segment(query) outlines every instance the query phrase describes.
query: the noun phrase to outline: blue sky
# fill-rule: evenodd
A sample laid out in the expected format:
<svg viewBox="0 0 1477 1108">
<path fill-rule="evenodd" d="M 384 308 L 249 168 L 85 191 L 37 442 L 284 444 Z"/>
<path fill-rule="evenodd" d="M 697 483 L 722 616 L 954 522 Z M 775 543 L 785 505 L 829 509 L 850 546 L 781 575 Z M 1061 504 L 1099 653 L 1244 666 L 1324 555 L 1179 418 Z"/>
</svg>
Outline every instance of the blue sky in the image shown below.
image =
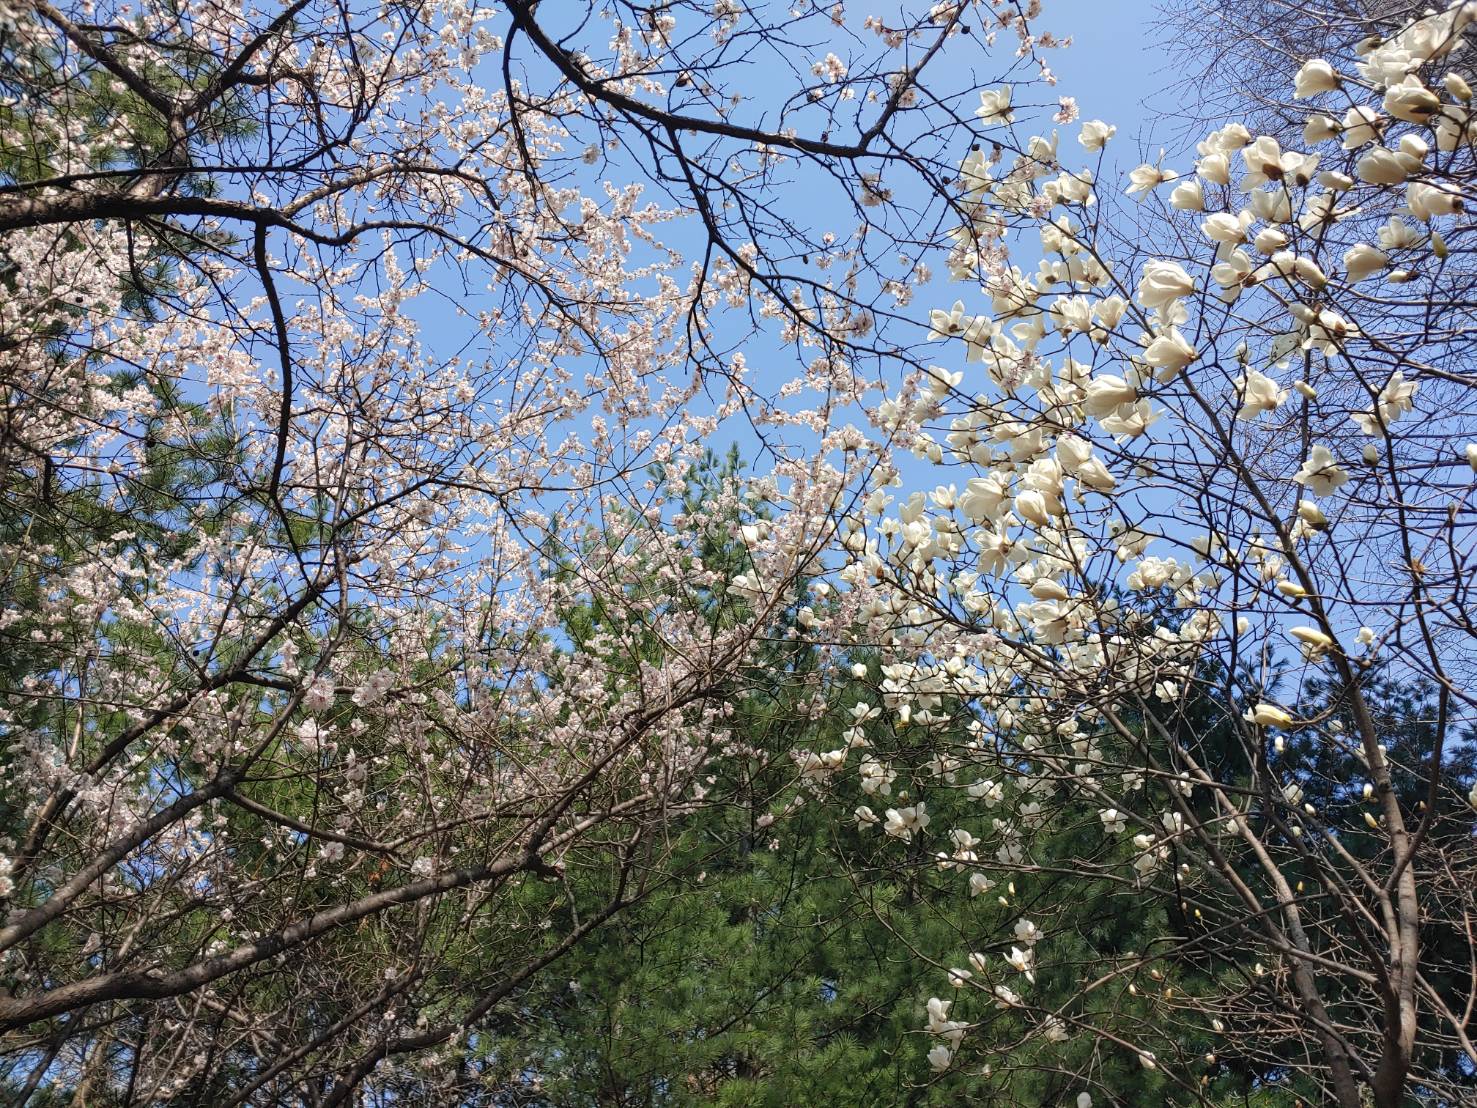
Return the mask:
<svg viewBox="0 0 1477 1108">
<path fill-rule="evenodd" d="M 1157 145 L 1161 141 L 1153 127 L 1151 108 L 1166 81 L 1167 59 L 1154 47 L 1154 32 L 1150 25 L 1156 12 L 1153 0 L 1045 0 L 1042 26 L 1073 37 L 1073 45 L 1056 56 L 1055 65 L 1061 94 L 1076 96 L 1084 119 L 1098 118 L 1119 126 L 1117 159 L 1136 165 L 1139 143 Z"/>
</svg>

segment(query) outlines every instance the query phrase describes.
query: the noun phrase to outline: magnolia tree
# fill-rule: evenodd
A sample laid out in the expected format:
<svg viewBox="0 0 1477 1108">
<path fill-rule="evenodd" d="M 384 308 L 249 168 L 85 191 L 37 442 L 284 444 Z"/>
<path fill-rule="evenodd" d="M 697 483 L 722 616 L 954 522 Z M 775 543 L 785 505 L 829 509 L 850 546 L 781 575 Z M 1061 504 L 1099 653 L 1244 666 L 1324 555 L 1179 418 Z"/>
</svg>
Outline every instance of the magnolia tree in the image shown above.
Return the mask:
<svg viewBox="0 0 1477 1108">
<path fill-rule="evenodd" d="M 1093 119 L 1071 135 L 1022 133 L 1011 85 L 984 90 L 978 112 L 995 142 L 962 154 L 956 192 L 964 217 L 944 248 L 949 276 L 975 287 L 932 315 L 930 337 L 955 364 L 914 374 L 875 411 L 878 428 L 937 469 L 933 479 L 899 468 L 840 523 L 845 595 L 817 619 L 814 635 L 855 646 L 877 695 L 859 704 L 848 748 L 826 754 L 814 786 L 848 808 L 882 864 L 917 868 L 932 897 L 979 898 L 981 927 L 951 951 L 922 951 L 934 990 L 919 1023 L 933 1070 L 991 1075 L 1003 1041 L 1039 1044 L 1022 1064 L 1074 1074 L 1082 1103 L 1143 1103 L 1105 1075 L 1112 1059 L 1133 1058 L 1170 1099 L 1204 1102 L 1228 1067 L 1252 1073 L 1262 1094 L 1340 1105 L 1468 1102 L 1477 1053 L 1469 1031 L 1476 988 L 1472 736 L 1477 398 L 1470 362 L 1475 297 L 1471 242 L 1476 124 L 1468 75 L 1449 69 L 1477 17 L 1477 4 L 1459 3 L 1358 43 L 1348 67 L 1309 57 L 1287 67 L 1282 99 L 1306 124 L 1297 150 L 1233 122 L 1204 137 L 1193 156 L 1133 169 L 1121 200 L 1097 178 L 1115 127 Z M 1174 933 L 1136 952 L 1100 942 L 1092 958 L 1068 963 L 1053 924 L 1088 894 L 1168 911 Z M 1417 691 L 1404 715 L 1387 710 L 1390 686 Z M 1084 1036 L 1095 1048 L 1059 1061 Z"/>
<path fill-rule="evenodd" d="M 1 1051 L 20 1100 L 43 1088 L 114 1103 L 352 1103 L 364 1096 L 441 1104 L 490 1096 L 480 1028 L 511 1019 L 521 986 L 659 879 L 665 828 L 705 801 L 726 755 L 756 753 L 726 722 L 774 622 L 875 457 L 845 420 L 867 394 L 866 364 L 911 365 L 912 329 L 887 339 L 928 271 L 917 254 L 961 201 L 945 191 L 957 150 L 979 139 L 974 67 L 998 34 L 1002 59 L 988 78 L 1048 79 L 1027 4 L 943 5 L 888 20 L 773 4 L 355 3 L 22 3 L 0 7 L 0 234 L 4 612 Z M 719 428 L 752 444 L 764 467 L 717 483 L 699 514 L 682 508 L 688 475 Z M 706 567 L 703 549 L 748 544 L 741 573 Z M 798 366 L 793 374 L 756 376 L 744 353 Z M 578 611 L 599 613 L 590 634 L 570 630 Z M 574 865 L 608 878 L 572 885 Z"/>
</svg>

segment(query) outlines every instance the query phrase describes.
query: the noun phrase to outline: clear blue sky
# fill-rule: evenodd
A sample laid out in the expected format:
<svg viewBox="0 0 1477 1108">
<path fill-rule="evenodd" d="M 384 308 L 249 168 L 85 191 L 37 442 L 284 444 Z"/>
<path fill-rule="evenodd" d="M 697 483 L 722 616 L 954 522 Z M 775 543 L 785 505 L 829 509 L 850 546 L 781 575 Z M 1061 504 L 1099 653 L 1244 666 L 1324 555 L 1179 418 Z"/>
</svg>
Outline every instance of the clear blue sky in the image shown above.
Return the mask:
<svg viewBox="0 0 1477 1108">
<path fill-rule="evenodd" d="M 1150 119 L 1156 96 L 1169 83 L 1168 62 L 1154 46 L 1151 23 L 1155 15 L 1154 0 L 1044 0 L 1041 27 L 1073 37 L 1072 47 L 1057 54 L 1054 68 L 1058 76 L 1060 93 L 1076 97 L 1084 119 L 1098 118 L 1118 126 L 1118 160 L 1132 159 L 1127 167 L 1137 164 L 1139 142 L 1159 144 Z"/>
</svg>

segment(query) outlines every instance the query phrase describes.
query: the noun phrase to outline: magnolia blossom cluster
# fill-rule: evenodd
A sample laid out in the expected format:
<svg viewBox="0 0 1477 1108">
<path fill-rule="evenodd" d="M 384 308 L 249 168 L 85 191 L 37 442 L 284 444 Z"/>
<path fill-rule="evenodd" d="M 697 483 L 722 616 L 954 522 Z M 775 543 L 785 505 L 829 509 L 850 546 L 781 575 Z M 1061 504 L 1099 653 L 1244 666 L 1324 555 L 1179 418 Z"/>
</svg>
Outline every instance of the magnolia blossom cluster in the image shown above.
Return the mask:
<svg viewBox="0 0 1477 1108">
<path fill-rule="evenodd" d="M 1410 511 L 1458 519 L 1473 478 L 1460 437 L 1473 415 L 1463 368 L 1432 367 L 1447 331 L 1418 305 L 1443 302 L 1455 237 L 1468 230 L 1477 129 L 1467 75 L 1441 69 L 1477 20 L 1477 4 L 1460 3 L 1361 45 L 1351 73 L 1312 59 L 1288 83 L 1310 106 L 1301 150 L 1232 122 L 1201 140 L 1192 173 L 1150 163 L 1131 171 L 1126 195 L 1152 209 L 1172 248 L 1135 259 L 1094 234 L 1101 182 L 1094 167 L 1069 168 L 1058 133 L 1015 138 L 1016 102 L 1010 86 L 984 90 L 976 117 L 1003 141 L 971 151 L 959 167 L 958 206 L 967 215 L 947 246 L 947 271 L 985 294 L 931 312 L 928 337 L 961 352 L 962 368 L 928 367 L 875 408 L 878 431 L 939 470 L 936 488 L 891 494 L 905 476 L 886 466 L 839 532 L 851 605 L 816 631 L 881 652 L 876 705 L 858 705 L 858 721 L 936 742 L 930 759 L 891 759 L 860 734 L 821 757 L 828 780 L 852 779 L 865 800 L 853 819 L 897 850 L 918 843 L 974 897 L 1046 863 L 1037 830 L 1081 810 L 1135 883 L 1220 881 L 1215 844 L 1246 839 L 1275 875 L 1278 861 L 1252 834 L 1251 818 L 1273 818 L 1288 842 L 1325 829 L 1296 779 L 1287 737 L 1302 734 L 1351 759 L 1369 777 L 1362 823 L 1399 848 L 1388 747 L 1367 727 L 1348 735 L 1337 720 L 1305 718 L 1277 687 L 1277 656 L 1345 681 L 1386 660 L 1380 646 L 1408 618 L 1397 598 L 1428 587 L 1438 608 L 1466 574 L 1468 530 L 1421 530 L 1396 574 L 1350 545 L 1371 534 L 1390 544 L 1424 525 Z M 1263 658 L 1261 672 L 1235 676 L 1246 743 L 1266 749 L 1267 796 L 1222 780 L 1197 751 L 1133 721 L 1173 716 L 1204 682 L 1207 667 Z M 977 953 L 949 984 L 1018 1006 L 1039 969 L 1033 939 L 1004 956 L 1018 983 L 1001 982 Z M 972 1025 L 938 997 L 927 1003 L 934 1069 L 950 1068 Z M 934 798 L 963 793 L 979 803 L 973 823 L 942 823 Z M 1082 124 L 1078 145 L 1091 156 L 1106 149 L 1115 128 L 1096 120 Z M 1426 660 L 1396 662 L 1437 673 L 1458 660 L 1433 642 Z M 1057 1012 L 1031 1013 L 1046 1040 L 1066 1034 Z M 966 706 L 968 740 L 960 743 L 958 705 Z M 1298 1004 L 1316 1001 L 1298 978 Z"/>
</svg>

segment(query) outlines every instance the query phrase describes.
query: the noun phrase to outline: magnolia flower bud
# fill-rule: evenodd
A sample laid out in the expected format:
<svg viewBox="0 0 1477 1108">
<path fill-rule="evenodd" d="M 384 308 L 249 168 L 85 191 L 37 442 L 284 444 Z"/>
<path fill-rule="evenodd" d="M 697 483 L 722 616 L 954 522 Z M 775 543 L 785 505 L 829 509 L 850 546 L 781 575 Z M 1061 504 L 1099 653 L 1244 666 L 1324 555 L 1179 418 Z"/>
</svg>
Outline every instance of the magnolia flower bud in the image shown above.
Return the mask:
<svg viewBox="0 0 1477 1108">
<path fill-rule="evenodd" d="M 1205 206 L 1203 190 L 1199 182 L 1194 180 L 1186 180 L 1177 186 L 1172 192 L 1170 198 L 1170 205 L 1173 209 L 1188 211 L 1203 211 Z"/>
<path fill-rule="evenodd" d="M 1306 122 L 1303 132 L 1303 139 L 1305 144 L 1311 146 L 1331 139 L 1340 133 L 1340 127 L 1337 121 L 1331 117 L 1320 113 L 1310 116 Z"/>
<path fill-rule="evenodd" d="M 1362 281 L 1384 269 L 1389 263 L 1388 255 L 1371 245 L 1360 243 L 1350 248 L 1343 256 L 1343 264 L 1349 281 L 1355 283 Z"/>
<path fill-rule="evenodd" d="M 1447 92 L 1457 99 L 1466 102 L 1471 102 L 1473 95 L 1473 90 L 1467 81 L 1460 75 L 1454 72 L 1449 72 L 1443 79 L 1443 85 Z"/>
<path fill-rule="evenodd" d="M 1426 122 L 1440 110 L 1441 106 L 1439 98 L 1423 86 L 1418 78 L 1412 74 L 1401 83 L 1390 87 L 1385 93 L 1383 104 L 1385 111 L 1395 118 L 1418 124 Z"/>
<path fill-rule="evenodd" d="M 1393 185 L 1403 183 L 1407 179 L 1408 171 L 1404 162 L 1395 152 L 1383 147 L 1377 147 L 1361 157 L 1355 165 L 1355 172 L 1359 179 L 1369 184 L 1382 185 Z"/>
<path fill-rule="evenodd" d="M 1329 525 L 1326 515 L 1314 501 L 1304 499 L 1299 501 L 1297 508 L 1297 516 L 1313 530 L 1322 531 Z"/>
<path fill-rule="evenodd" d="M 1246 712 L 1246 718 L 1258 726 L 1274 726 L 1284 728 L 1290 727 L 1294 721 L 1292 716 L 1286 710 L 1279 706 L 1268 702 L 1260 702 Z"/>
<path fill-rule="evenodd" d="M 1302 65 L 1296 75 L 1294 95 L 1299 99 L 1305 99 L 1337 89 L 1340 84 L 1340 78 L 1329 62 L 1323 59 L 1310 59 Z"/>
<path fill-rule="evenodd" d="M 1283 249 L 1288 243 L 1288 236 L 1278 228 L 1272 227 L 1267 227 L 1260 230 L 1253 240 L 1253 244 L 1256 250 L 1265 255 L 1272 255 Z"/>
<path fill-rule="evenodd" d="M 1289 629 L 1289 635 L 1311 648 L 1320 652 L 1328 650 L 1335 645 L 1335 640 L 1317 628 L 1306 626 L 1299 626 Z"/>
<path fill-rule="evenodd" d="M 1477 442 L 1470 442 L 1465 445 L 1463 449 L 1466 460 L 1475 473 L 1477 470 Z"/>
</svg>

